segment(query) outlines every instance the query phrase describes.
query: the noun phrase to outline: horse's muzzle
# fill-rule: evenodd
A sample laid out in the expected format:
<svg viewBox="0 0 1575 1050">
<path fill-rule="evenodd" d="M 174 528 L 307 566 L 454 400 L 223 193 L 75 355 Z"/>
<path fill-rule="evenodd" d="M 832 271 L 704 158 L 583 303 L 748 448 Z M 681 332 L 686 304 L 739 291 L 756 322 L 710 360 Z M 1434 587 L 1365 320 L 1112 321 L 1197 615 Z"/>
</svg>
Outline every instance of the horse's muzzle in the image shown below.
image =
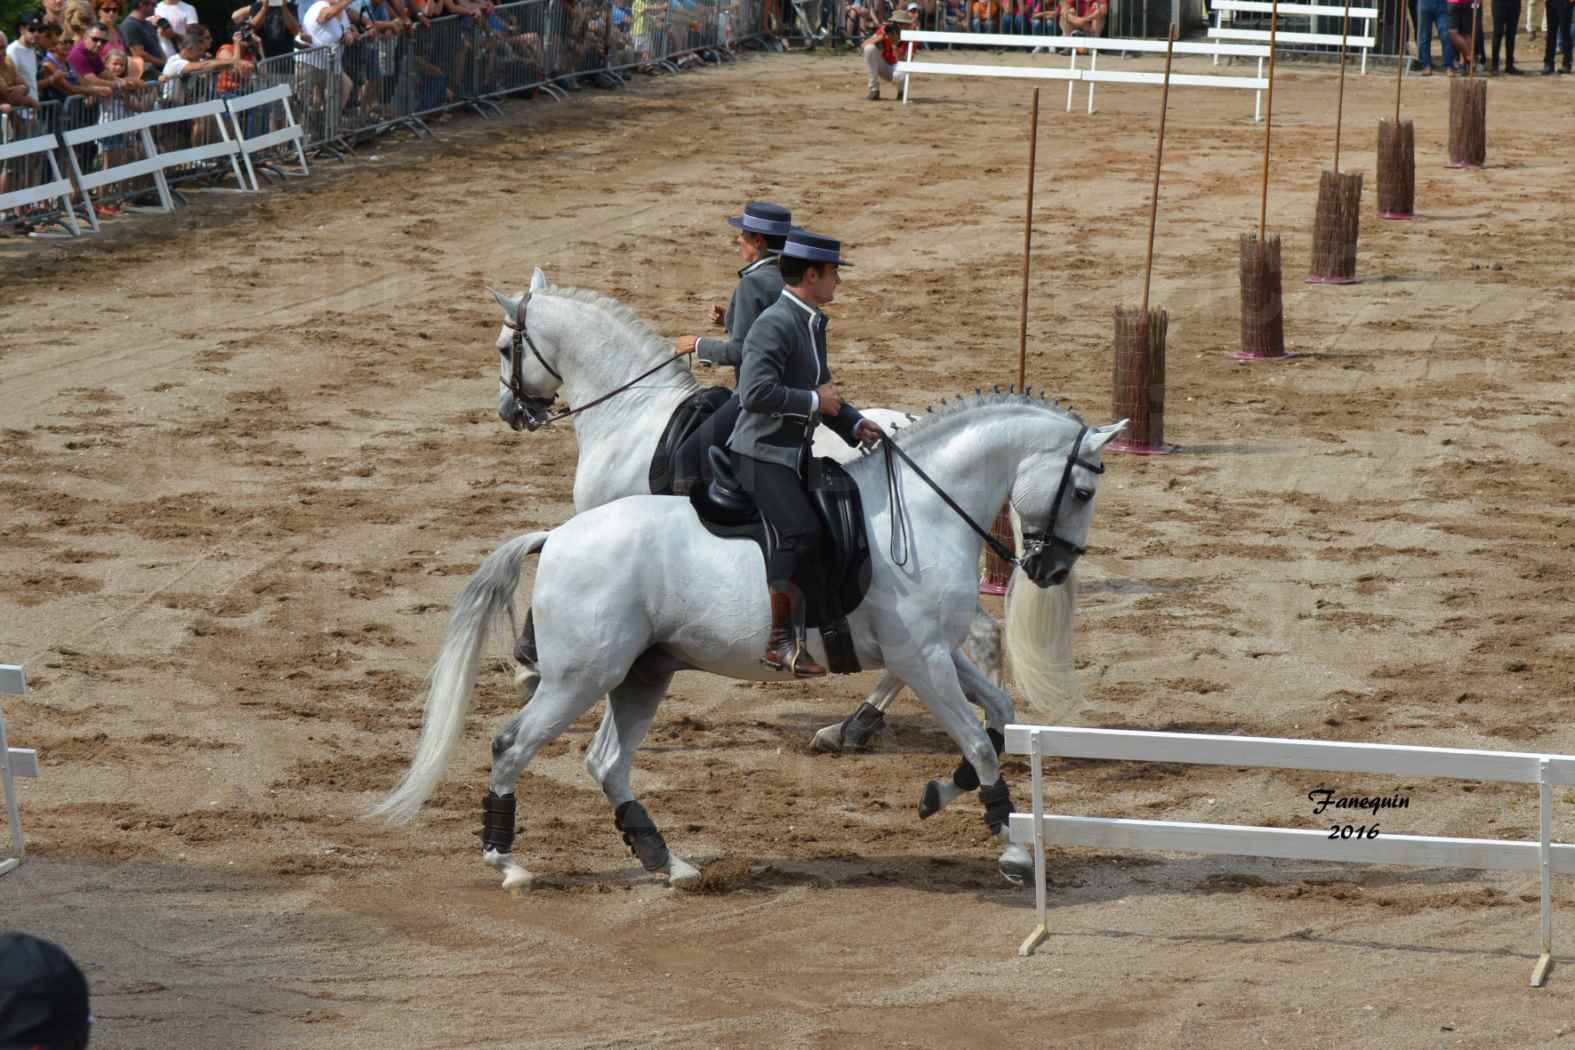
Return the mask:
<svg viewBox="0 0 1575 1050">
<path fill-rule="evenodd" d="M 552 399 L 530 398 L 521 399 L 509 397 L 500 404 L 499 415 L 503 422 L 514 430 L 534 432 L 544 426 L 550 417 Z"/>
<path fill-rule="evenodd" d="M 1036 585 L 1042 588 L 1061 585 L 1067 580 L 1076 561 L 1082 551 L 1068 544 L 1058 542 L 1047 544 L 1039 542 L 1026 542 L 1024 555 L 1019 561 L 1019 565 L 1025 575 Z"/>
</svg>

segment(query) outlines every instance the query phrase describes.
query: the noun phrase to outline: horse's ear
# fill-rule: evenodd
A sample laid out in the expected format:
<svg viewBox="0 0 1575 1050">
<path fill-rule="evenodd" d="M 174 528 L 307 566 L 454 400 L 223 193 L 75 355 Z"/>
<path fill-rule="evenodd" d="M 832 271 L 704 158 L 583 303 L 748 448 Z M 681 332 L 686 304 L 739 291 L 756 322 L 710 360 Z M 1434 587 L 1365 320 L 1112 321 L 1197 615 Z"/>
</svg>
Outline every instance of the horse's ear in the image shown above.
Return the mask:
<svg viewBox="0 0 1575 1050">
<path fill-rule="evenodd" d="M 1092 453 L 1101 449 L 1111 440 L 1126 429 L 1129 423 L 1129 419 L 1123 419 L 1105 426 L 1091 428 L 1089 435 L 1085 440 L 1085 448 Z"/>
<path fill-rule="evenodd" d="M 543 271 L 539 268 L 534 268 L 529 290 L 531 292 L 543 290 L 547 288 L 547 279 Z"/>
<path fill-rule="evenodd" d="M 492 295 L 507 317 L 511 319 L 515 316 L 518 306 L 523 296 L 512 299 L 489 287 L 485 289 Z"/>
</svg>

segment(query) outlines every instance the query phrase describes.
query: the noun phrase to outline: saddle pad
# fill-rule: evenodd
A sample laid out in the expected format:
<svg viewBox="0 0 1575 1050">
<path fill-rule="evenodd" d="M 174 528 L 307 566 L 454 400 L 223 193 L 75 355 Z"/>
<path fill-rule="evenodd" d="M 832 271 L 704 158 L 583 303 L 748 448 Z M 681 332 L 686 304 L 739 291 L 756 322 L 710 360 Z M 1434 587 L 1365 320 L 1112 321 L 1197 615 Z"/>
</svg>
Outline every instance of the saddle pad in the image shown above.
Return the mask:
<svg viewBox="0 0 1575 1050">
<path fill-rule="evenodd" d="M 732 389 L 720 386 L 707 388 L 697 392 L 679 404 L 669 419 L 654 452 L 649 471 L 650 492 L 657 495 L 671 495 L 674 476 L 673 456 L 683 443 L 702 423 L 719 409 L 732 395 Z"/>
</svg>

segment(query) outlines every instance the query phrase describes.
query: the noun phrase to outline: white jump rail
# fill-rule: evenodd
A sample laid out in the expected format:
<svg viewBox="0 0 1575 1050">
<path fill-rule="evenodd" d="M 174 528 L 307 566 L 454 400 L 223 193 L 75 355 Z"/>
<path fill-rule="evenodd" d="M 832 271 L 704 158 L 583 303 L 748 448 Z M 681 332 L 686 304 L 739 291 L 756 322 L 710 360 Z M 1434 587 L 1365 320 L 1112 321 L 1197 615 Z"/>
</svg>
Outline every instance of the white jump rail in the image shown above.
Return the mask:
<svg viewBox="0 0 1575 1050">
<path fill-rule="evenodd" d="M 226 111 L 223 99 L 146 112 L 66 132 L 61 137 L 67 147 L 65 152 L 75 180 L 85 193 L 92 189 L 133 178 L 152 176 L 164 211 L 173 211 L 174 204 L 164 172 L 171 168 L 210 159 L 228 158 L 241 189 L 247 188 L 238 160 L 239 149 L 223 118 Z M 136 134 L 142 146 L 143 159 L 84 174 L 77 162 L 75 146 L 108 138 Z M 165 153 L 159 153 L 151 133 L 153 128 L 180 122 L 198 122 L 211 117 L 219 140 Z M 89 219 L 94 233 L 99 231 L 98 218 L 90 206 Z"/>
<path fill-rule="evenodd" d="M 255 153 L 288 143 L 294 146 L 302 175 L 308 174 L 308 167 L 303 145 L 304 131 L 296 121 L 290 102 L 293 95 L 292 86 L 280 84 L 270 88 L 227 100 L 226 106 L 232 122 L 237 146 L 253 191 L 259 191 L 260 187 L 252 159 Z M 285 122 L 284 126 L 251 138 L 246 137 L 242 114 L 276 102 L 282 106 Z"/>
<path fill-rule="evenodd" d="M 26 187 L 0 195 L 0 213 L 47 201 L 59 200 L 65 222 L 74 236 L 81 235 L 70 201 L 73 188 L 70 180 L 63 176 L 55 155 L 57 141 L 53 132 L 0 145 L 0 167 L 9 162 L 43 153 L 50 173 L 50 179 L 36 186 Z"/>
<path fill-rule="evenodd" d="M 1098 70 L 1097 59 L 1100 51 L 1124 53 L 1166 53 L 1166 41 L 1094 37 L 1040 36 L 933 31 L 907 31 L 902 35 L 907 47 L 906 58 L 897 64 L 896 73 L 906 75 L 903 87 L 903 100 L 906 104 L 914 74 L 1068 80 L 1066 110 L 1071 112 L 1075 81 L 1087 83 L 1087 113 L 1094 113 L 1094 86 L 1097 82 L 1159 85 L 1164 82 L 1164 74 L 1157 72 Z M 950 44 L 1022 49 L 1065 48 L 1072 57 L 1067 68 L 978 65 L 966 63 L 914 61 L 914 44 Z M 1254 121 L 1261 119 L 1262 92 L 1269 86 L 1261 68 L 1270 51 L 1266 45 L 1211 42 L 1176 42 L 1174 54 L 1218 57 L 1240 57 L 1257 59 L 1259 69 L 1255 77 L 1185 74 L 1171 73 L 1172 86 L 1230 88 L 1255 91 Z M 1089 52 L 1089 68 L 1078 69 L 1079 50 Z"/>
<path fill-rule="evenodd" d="M 1037 925 L 1018 950 L 1021 955 L 1030 955 L 1048 937 L 1045 843 L 1070 845 L 1347 862 L 1539 872 L 1541 877 L 1541 950 L 1529 983 L 1542 987 L 1552 966 L 1551 874 L 1575 874 L 1575 846 L 1551 841 L 1552 787 L 1575 784 L 1575 756 L 1395 745 L 1008 724 L 1006 728 L 1006 753 L 1030 756 L 1032 813 L 1014 813 L 1010 820 L 1011 841 L 1034 849 Z M 1329 831 L 1052 815 L 1044 813 L 1042 761 L 1045 756 L 1220 765 L 1537 784 L 1540 797 L 1540 836 L 1534 841 L 1453 838 L 1387 834 L 1369 839 L 1329 839 Z"/>
<path fill-rule="evenodd" d="M 1244 13 L 1269 14 L 1276 10 L 1279 16 L 1335 18 L 1338 22 L 1345 17 L 1345 6 L 1301 3 L 1272 3 L 1265 0 L 1214 0 L 1211 7 L 1215 14 L 1215 24 L 1209 27 L 1208 35 L 1214 39 L 1267 41 L 1271 38 L 1268 30 L 1239 29 L 1224 26 L 1224 18 L 1227 14 Z M 1358 21 L 1364 23 L 1359 36 L 1354 34 L 1347 39 L 1338 33 L 1332 34 L 1290 31 L 1277 27 L 1274 36 L 1277 43 L 1342 46 L 1361 48 L 1361 73 L 1365 75 L 1369 48 L 1375 47 L 1374 24 L 1379 15 L 1378 7 L 1353 7 L 1349 11 L 1353 25 Z"/>
<path fill-rule="evenodd" d="M 37 753 L 30 749 L 10 748 L 6 735 L 3 712 L 0 710 L 0 783 L 3 787 L 13 855 L 0 861 L 0 876 L 20 866 L 24 853 L 24 841 L 20 820 L 20 814 L 14 781 L 15 777 L 38 777 Z M 26 686 L 25 674 L 22 667 L 13 665 L 0 665 L 0 695 L 24 695 Z"/>
</svg>

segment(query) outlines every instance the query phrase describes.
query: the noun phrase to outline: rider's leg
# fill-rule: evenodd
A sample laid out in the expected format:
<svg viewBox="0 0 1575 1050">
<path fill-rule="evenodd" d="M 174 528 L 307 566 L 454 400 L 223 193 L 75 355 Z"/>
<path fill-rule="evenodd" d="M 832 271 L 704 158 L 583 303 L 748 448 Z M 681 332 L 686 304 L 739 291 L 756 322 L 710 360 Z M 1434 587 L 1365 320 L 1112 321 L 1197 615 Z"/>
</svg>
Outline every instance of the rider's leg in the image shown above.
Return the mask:
<svg viewBox="0 0 1575 1050">
<path fill-rule="evenodd" d="M 821 530 L 819 521 L 805 493 L 798 473 L 789 467 L 735 454 L 740 481 L 755 501 L 768 528 L 770 543 L 766 569 L 771 601 L 772 627 L 763 662 L 774 669 L 790 669 L 799 677 L 820 676 L 827 672 L 808 655 L 795 628 L 795 613 L 802 604 L 802 594 L 794 584 L 802 560 L 818 546 Z"/>
<path fill-rule="evenodd" d="M 715 445 L 725 445 L 742 409 L 735 393 L 710 416 L 684 441 L 675 454 L 673 490 L 675 495 L 686 496 L 691 486 L 709 480 L 708 450 Z"/>
</svg>

